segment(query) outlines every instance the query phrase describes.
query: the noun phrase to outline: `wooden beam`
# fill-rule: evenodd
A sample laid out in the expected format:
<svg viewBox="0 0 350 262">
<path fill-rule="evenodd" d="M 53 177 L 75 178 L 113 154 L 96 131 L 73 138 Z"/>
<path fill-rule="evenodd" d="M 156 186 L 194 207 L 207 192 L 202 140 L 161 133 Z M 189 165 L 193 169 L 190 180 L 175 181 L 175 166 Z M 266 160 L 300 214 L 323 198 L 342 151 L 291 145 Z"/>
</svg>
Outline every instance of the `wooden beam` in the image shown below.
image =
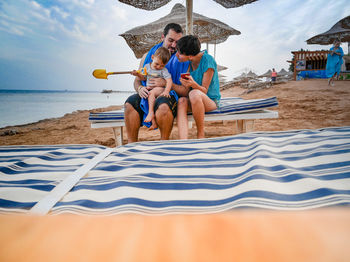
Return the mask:
<svg viewBox="0 0 350 262">
<path fill-rule="evenodd" d="M 191 34 L 192 36 L 193 32 L 193 20 L 192 16 L 193 12 L 193 0 L 186 0 L 186 14 L 187 12 L 186 21 L 186 33 L 187 35 Z"/>
</svg>

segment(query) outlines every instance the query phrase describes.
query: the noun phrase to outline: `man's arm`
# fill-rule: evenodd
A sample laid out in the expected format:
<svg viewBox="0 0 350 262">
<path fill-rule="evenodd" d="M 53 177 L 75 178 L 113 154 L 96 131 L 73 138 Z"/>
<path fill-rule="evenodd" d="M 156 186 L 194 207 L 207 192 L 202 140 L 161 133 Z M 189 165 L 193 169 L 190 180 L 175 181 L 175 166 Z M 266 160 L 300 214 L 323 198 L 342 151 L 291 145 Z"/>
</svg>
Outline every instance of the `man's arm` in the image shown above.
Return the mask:
<svg viewBox="0 0 350 262">
<path fill-rule="evenodd" d="M 134 88 L 137 93 L 139 91 L 139 87 L 142 86 L 141 81 L 138 77 L 135 77 L 134 82 Z M 148 53 L 144 54 L 140 62 L 139 68 L 137 69 L 141 69 L 143 66 L 145 59 L 147 55 L 147 54 Z"/>
<path fill-rule="evenodd" d="M 146 86 L 142 86 L 141 81 L 138 77 L 135 77 L 134 84 L 134 88 L 137 93 L 138 93 L 141 98 L 148 98 L 149 91 Z M 143 66 L 145 59 L 147 55 L 147 54 L 148 53 L 144 54 L 140 62 L 139 68 L 140 70 Z"/>
<path fill-rule="evenodd" d="M 184 97 L 188 96 L 188 94 L 190 90 L 190 88 L 188 87 L 182 86 L 184 85 L 178 85 L 173 83 L 172 87 L 172 91 L 173 89 L 179 96 Z"/>
</svg>

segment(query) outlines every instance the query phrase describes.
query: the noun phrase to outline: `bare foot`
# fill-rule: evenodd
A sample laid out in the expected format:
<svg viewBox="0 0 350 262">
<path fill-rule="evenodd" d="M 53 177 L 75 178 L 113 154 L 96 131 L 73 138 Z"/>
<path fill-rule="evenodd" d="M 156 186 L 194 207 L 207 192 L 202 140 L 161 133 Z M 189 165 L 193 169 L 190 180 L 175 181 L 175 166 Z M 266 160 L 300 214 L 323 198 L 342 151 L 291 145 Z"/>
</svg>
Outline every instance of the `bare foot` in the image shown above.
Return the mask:
<svg viewBox="0 0 350 262">
<path fill-rule="evenodd" d="M 149 112 L 147 116 L 144 121 L 145 122 L 151 122 L 154 118 L 154 113 Z"/>
<path fill-rule="evenodd" d="M 149 130 L 153 130 L 157 128 L 158 128 L 158 126 L 155 120 L 153 119 L 152 121 L 152 125 L 150 126 Z"/>
</svg>

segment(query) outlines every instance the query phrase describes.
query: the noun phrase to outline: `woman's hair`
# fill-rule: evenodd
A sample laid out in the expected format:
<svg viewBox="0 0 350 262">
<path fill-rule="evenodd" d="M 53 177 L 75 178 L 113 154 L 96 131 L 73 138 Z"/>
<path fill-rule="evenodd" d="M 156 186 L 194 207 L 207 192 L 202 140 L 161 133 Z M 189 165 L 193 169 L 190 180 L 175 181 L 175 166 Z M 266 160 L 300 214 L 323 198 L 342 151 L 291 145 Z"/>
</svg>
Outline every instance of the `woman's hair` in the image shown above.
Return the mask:
<svg viewBox="0 0 350 262">
<path fill-rule="evenodd" d="M 178 40 L 177 45 L 177 50 L 178 50 L 180 54 L 196 56 L 200 51 L 201 45 L 200 41 L 197 36 L 191 35 L 187 35 Z"/>
<path fill-rule="evenodd" d="M 159 57 L 162 61 L 165 64 L 163 65 L 167 64 L 167 63 L 170 59 L 171 55 L 169 50 L 168 49 L 164 47 L 159 47 L 161 48 L 158 48 L 154 54 L 155 57 Z"/>
</svg>

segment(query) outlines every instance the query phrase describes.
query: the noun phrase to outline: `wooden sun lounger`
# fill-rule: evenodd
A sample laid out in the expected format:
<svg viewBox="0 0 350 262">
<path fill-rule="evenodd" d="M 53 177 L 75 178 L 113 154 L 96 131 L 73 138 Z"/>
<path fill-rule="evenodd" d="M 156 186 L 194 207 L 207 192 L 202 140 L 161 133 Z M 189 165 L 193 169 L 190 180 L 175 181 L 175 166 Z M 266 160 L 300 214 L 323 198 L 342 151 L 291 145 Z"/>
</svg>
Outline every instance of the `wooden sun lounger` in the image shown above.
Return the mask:
<svg viewBox="0 0 350 262">
<path fill-rule="evenodd" d="M 221 102 L 221 106 L 220 110 L 216 110 L 205 114 L 205 121 L 224 121 L 226 120 L 235 121 L 234 127 L 237 133 L 251 132 L 254 131 L 254 119 L 261 119 L 278 118 L 278 112 L 265 109 L 266 108 L 277 106 L 278 104 L 276 97 L 264 99 L 245 100 L 241 98 L 233 97 L 229 98 L 223 98 Z M 122 145 L 123 139 L 123 127 L 125 126 L 124 117 L 124 110 L 117 110 L 119 111 L 114 111 L 98 113 L 90 113 L 89 121 L 91 122 L 91 128 L 112 128 L 113 130 L 116 142 L 116 146 Z M 189 114 L 188 118 L 189 124 L 189 128 L 191 128 L 194 121 L 193 116 Z"/>
</svg>

